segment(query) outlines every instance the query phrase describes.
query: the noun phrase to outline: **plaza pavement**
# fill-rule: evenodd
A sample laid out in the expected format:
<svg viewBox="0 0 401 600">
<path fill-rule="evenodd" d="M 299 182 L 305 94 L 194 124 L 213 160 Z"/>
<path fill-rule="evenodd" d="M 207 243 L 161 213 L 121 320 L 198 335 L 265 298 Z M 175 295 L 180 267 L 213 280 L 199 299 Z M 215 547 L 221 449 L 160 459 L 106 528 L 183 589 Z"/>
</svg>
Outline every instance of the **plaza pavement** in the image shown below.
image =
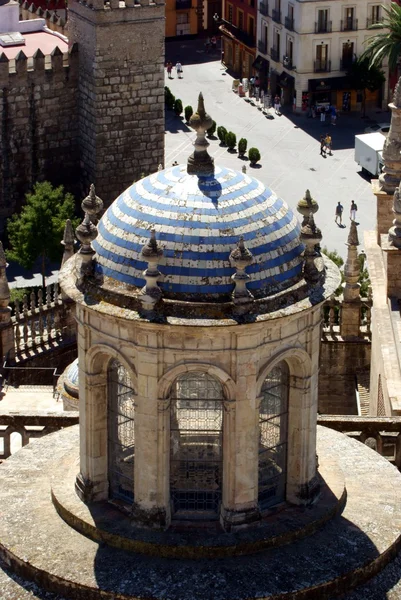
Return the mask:
<svg viewBox="0 0 401 600">
<path fill-rule="evenodd" d="M 363 250 L 363 231 L 375 229 L 376 211 L 376 199 L 371 192 L 369 180 L 362 175 L 360 168 L 354 161 L 354 134 L 362 133 L 369 122 L 358 115 L 339 115 L 337 125 L 321 124 L 319 120 L 295 115 L 290 112 L 269 120 L 257 108 L 250 105 L 231 90 L 233 77 L 221 66 L 218 50 L 213 56 L 204 52 L 203 42 L 190 41 L 166 43 L 166 58 L 175 62 L 179 57 L 183 65 L 183 79 L 178 79 L 174 68 L 173 79 L 166 78 L 166 83 L 176 97 L 182 100 L 184 106 L 190 104 L 195 110 L 199 91 L 203 92 L 206 109 L 218 125 L 222 125 L 236 134 L 238 140 L 244 136 L 248 141 L 248 147 L 257 147 L 261 153 L 261 161 L 257 168 L 250 168 L 249 164 L 219 145 L 218 139 L 210 141 L 209 151 L 214 157 L 216 163 L 239 170 L 245 163 L 248 174 L 255 176 L 279 195 L 295 210 L 298 201 L 308 188 L 321 207 L 314 220 L 323 233 L 322 246 L 346 256 L 346 244 L 349 228 L 349 211 L 352 198 L 357 203 L 360 241 Z M 166 141 L 165 164 L 168 168 L 174 161 L 186 164 L 196 133 L 170 111 L 166 111 Z M 329 131 L 333 139 L 333 156 L 321 157 L 319 137 Z M 339 199 L 344 207 L 343 221 L 345 228 L 338 227 L 334 221 L 334 210 Z M 388 112 L 373 114 L 374 119 L 385 122 L 391 117 Z"/>
</svg>

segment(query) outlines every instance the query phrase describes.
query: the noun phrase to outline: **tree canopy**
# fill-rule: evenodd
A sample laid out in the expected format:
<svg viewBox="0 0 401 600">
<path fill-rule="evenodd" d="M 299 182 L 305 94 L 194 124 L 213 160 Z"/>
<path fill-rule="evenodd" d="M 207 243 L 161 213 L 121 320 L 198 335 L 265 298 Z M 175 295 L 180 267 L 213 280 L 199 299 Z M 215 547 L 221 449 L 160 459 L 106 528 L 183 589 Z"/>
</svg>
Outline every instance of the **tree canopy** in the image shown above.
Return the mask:
<svg viewBox="0 0 401 600">
<path fill-rule="evenodd" d="M 347 72 L 347 77 L 352 85 L 353 89 L 362 90 L 362 111 L 365 115 L 366 93 L 366 89 L 372 92 L 374 92 L 379 89 L 385 81 L 385 76 L 383 71 L 378 67 L 373 64 L 372 66 L 368 57 L 364 57 L 352 63 Z"/>
<path fill-rule="evenodd" d="M 61 258 L 62 250 L 61 241 L 66 220 L 74 216 L 74 199 L 72 195 L 65 192 L 62 186 L 54 188 L 48 181 L 40 183 L 36 183 L 33 192 L 26 195 L 26 203 L 23 207 L 20 214 L 14 216 L 8 221 L 7 230 L 10 244 L 10 248 L 6 253 L 8 259 L 16 261 L 24 267 L 31 269 L 38 258 L 42 258 L 42 276 L 43 284 L 45 288 L 45 273 L 46 259 L 57 260 Z M 77 219 L 73 222 L 78 224 Z"/>
<path fill-rule="evenodd" d="M 374 24 L 369 28 L 376 32 L 366 40 L 367 46 L 360 59 L 368 59 L 370 65 L 380 66 L 385 58 L 387 58 L 390 70 L 396 70 L 399 59 L 401 55 L 401 6 L 394 2 L 391 2 L 390 6 L 381 5 L 384 16 L 382 21 Z"/>
</svg>

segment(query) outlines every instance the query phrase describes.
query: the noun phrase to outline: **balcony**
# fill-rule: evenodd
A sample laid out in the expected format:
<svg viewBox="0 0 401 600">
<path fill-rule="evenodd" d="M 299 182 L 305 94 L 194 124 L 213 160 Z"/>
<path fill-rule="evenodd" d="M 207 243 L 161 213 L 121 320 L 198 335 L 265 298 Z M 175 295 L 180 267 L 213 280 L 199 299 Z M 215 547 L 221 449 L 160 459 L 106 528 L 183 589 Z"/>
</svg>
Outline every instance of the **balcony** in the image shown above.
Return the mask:
<svg viewBox="0 0 401 600">
<path fill-rule="evenodd" d="M 272 60 L 276 62 L 279 62 L 279 50 L 274 48 L 271 48 L 270 51 L 270 55 Z"/>
<path fill-rule="evenodd" d="M 223 20 L 220 29 L 223 35 L 225 35 L 231 39 L 235 39 L 247 46 L 251 48 L 255 48 L 256 44 L 255 36 L 251 35 L 225 20 Z"/>
<path fill-rule="evenodd" d="M 353 19 L 349 19 L 341 20 L 341 31 L 354 31 L 358 30 L 358 21 L 357 19 Z"/>
<path fill-rule="evenodd" d="M 366 22 L 366 26 L 367 30 L 368 28 L 376 26 L 382 23 L 383 19 L 381 18 L 367 18 Z"/>
<path fill-rule="evenodd" d="M 331 33 L 332 31 L 332 21 L 325 21 L 321 22 L 315 22 L 315 33 Z"/>
<path fill-rule="evenodd" d="M 284 55 L 283 58 L 283 65 L 286 69 L 290 70 L 294 70 L 295 68 L 295 67 L 292 62 L 292 57 L 288 56 L 289 55 Z"/>
<path fill-rule="evenodd" d="M 286 16 L 285 19 L 285 25 L 286 29 L 290 31 L 294 31 L 294 19 L 288 16 Z"/>
<path fill-rule="evenodd" d="M 264 16 L 268 16 L 268 3 L 266 2 L 260 2 L 259 7 L 259 12 Z"/>
<path fill-rule="evenodd" d="M 317 60 L 315 61 L 314 62 L 314 71 L 315 73 L 322 72 L 330 72 L 331 70 L 331 61 L 327 60 Z"/>
<path fill-rule="evenodd" d="M 261 40 L 259 40 L 258 43 L 258 51 L 263 54 L 267 54 L 267 41 Z"/>
<path fill-rule="evenodd" d="M 178 10 L 191 9 L 192 5 L 192 0 L 176 0 L 175 4 L 176 10 Z"/>
<path fill-rule="evenodd" d="M 281 23 L 281 12 L 280 10 L 272 9 L 272 17 L 273 21 L 278 22 L 276 23 Z"/>
<path fill-rule="evenodd" d="M 340 69 L 341 71 L 345 71 L 349 70 L 352 65 L 356 60 L 356 58 L 354 57 L 352 58 L 344 58 L 340 59 Z"/>
</svg>

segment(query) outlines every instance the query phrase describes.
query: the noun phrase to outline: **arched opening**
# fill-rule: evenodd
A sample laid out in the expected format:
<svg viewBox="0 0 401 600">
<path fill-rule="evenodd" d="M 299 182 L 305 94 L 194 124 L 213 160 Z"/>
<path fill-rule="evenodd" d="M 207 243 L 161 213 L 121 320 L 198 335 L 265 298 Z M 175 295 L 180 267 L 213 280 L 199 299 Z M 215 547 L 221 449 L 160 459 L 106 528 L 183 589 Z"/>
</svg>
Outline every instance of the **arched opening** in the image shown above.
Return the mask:
<svg viewBox="0 0 401 600">
<path fill-rule="evenodd" d="M 173 519 L 215 519 L 219 517 L 222 492 L 223 432 L 223 408 L 224 394 L 222 385 L 218 380 L 206 373 L 193 371 L 179 376 L 173 384 L 171 397 L 170 420 L 170 479 L 171 513 Z"/>
<path fill-rule="evenodd" d="M 278 365 L 273 368 L 265 378 L 262 388 L 262 398 L 259 413 L 259 452 L 258 475 L 258 499 L 259 505 L 262 510 L 285 500 L 287 472 L 288 419 L 289 373 L 288 364 L 282 360 Z"/>
<path fill-rule="evenodd" d="M 111 360 L 108 369 L 108 467 L 109 497 L 131 503 L 134 498 L 134 476 L 135 442 L 134 422 L 135 418 L 135 392 L 129 374 L 123 365 L 117 360 Z"/>
</svg>

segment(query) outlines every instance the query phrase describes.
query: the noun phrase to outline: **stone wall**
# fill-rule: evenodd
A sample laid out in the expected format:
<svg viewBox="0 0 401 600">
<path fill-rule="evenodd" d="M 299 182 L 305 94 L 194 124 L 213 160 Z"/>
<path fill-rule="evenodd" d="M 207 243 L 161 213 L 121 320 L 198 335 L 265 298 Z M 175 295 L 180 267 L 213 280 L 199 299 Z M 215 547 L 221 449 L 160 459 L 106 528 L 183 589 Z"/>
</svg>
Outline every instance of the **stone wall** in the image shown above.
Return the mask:
<svg viewBox="0 0 401 600">
<path fill-rule="evenodd" d="M 20 207 L 26 194 L 37 180 L 48 180 L 55 184 L 78 181 L 79 165 L 77 146 L 77 125 L 76 114 L 78 67 L 76 47 L 65 57 L 57 47 L 51 56 L 45 57 L 39 50 L 33 58 L 28 60 L 21 51 L 15 60 L 9 61 L 3 53 L 0 58 L 0 226 L 0 230 L 4 228 L 5 219 L 17 211 Z"/>
<path fill-rule="evenodd" d="M 321 346 L 319 380 L 319 387 L 318 410 L 320 414 L 348 415 L 357 414 L 355 387 L 355 375 L 358 369 L 362 369 L 370 366 L 371 346 L 369 341 L 355 341 L 323 340 Z"/>
<path fill-rule="evenodd" d="M 81 162 L 83 169 L 83 192 L 87 190 L 90 183 L 95 183 L 97 191 L 107 206 L 125 189 L 142 175 L 156 171 L 159 164 L 164 162 L 164 5 L 127 2 L 125 6 L 118 2 L 93 2 L 93 8 L 74 0 L 69 6 L 69 35 L 71 43 L 79 42 L 79 119 Z"/>
</svg>

